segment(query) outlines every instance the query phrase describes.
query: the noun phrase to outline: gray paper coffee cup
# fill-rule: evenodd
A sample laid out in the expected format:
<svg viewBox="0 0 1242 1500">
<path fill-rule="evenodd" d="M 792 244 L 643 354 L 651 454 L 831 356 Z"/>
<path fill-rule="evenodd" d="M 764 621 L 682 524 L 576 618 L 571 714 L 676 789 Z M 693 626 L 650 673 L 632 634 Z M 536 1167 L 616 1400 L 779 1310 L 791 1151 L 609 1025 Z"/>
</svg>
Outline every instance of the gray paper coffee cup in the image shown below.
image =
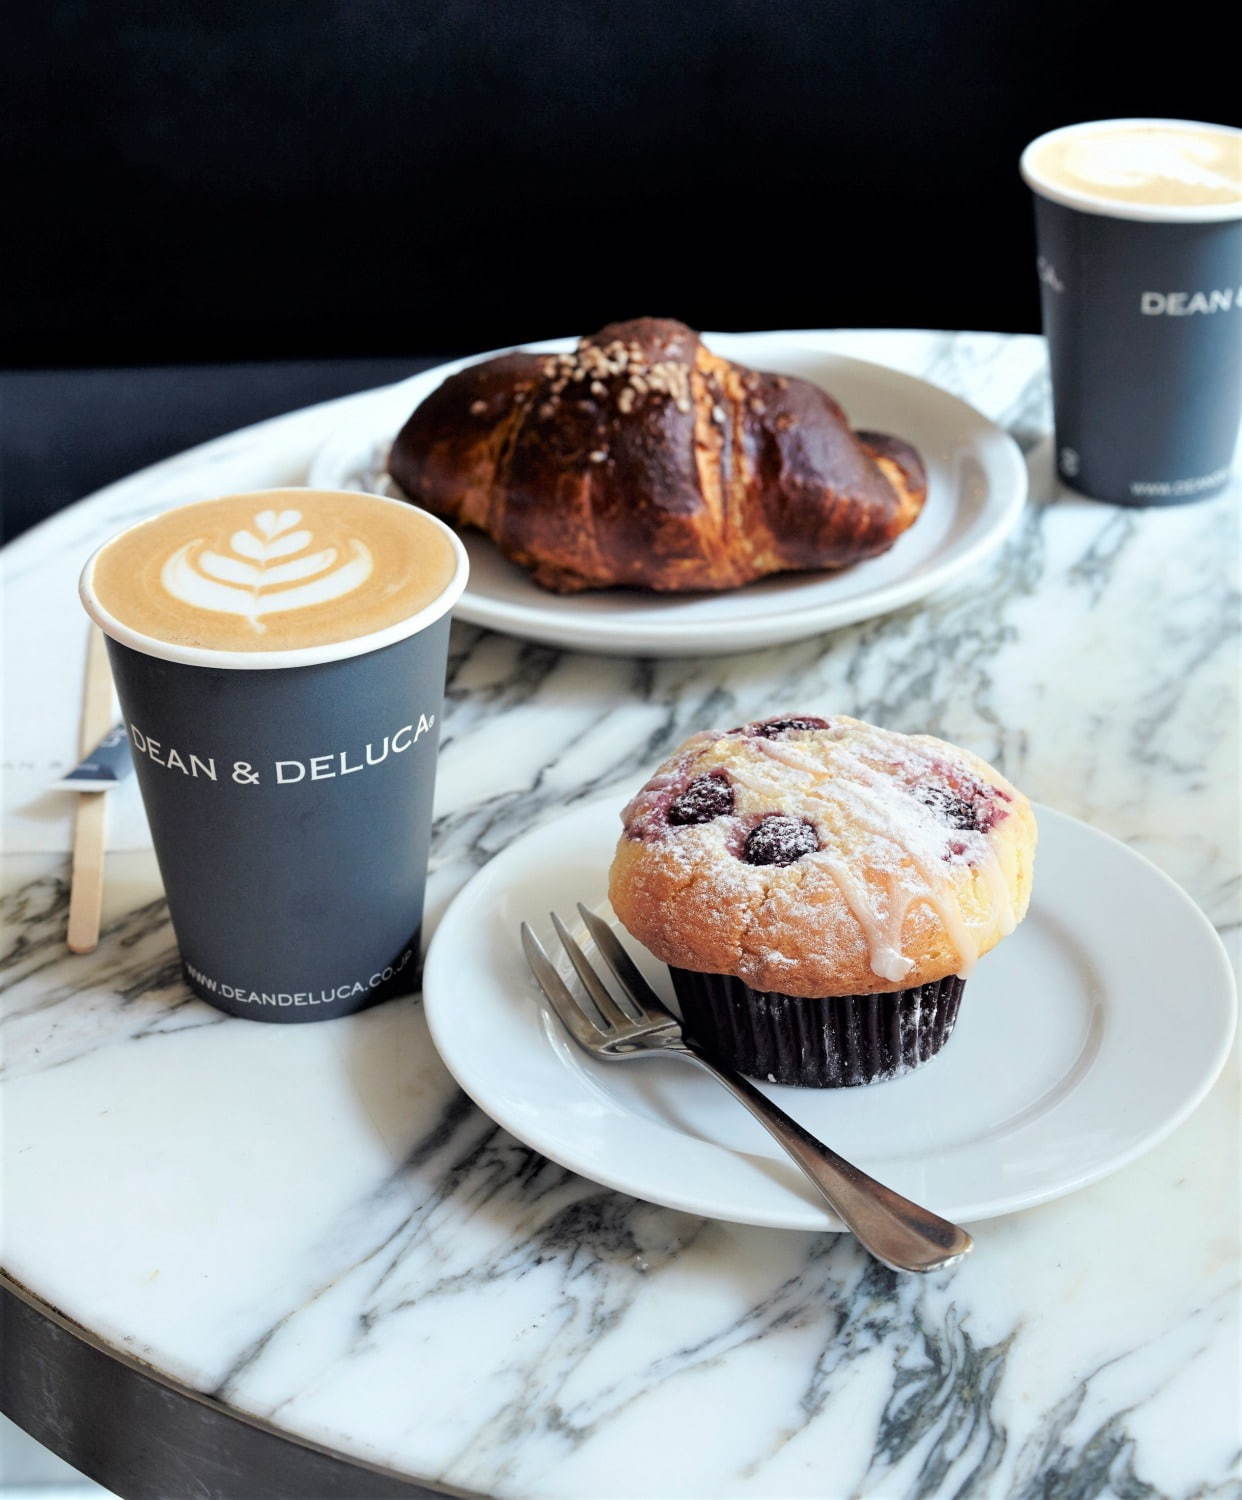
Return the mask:
<svg viewBox="0 0 1242 1500">
<path fill-rule="evenodd" d="M 1133 506 L 1178 504 L 1217 495 L 1229 482 L 1242 414 L 1242 206 L 1214 204 L 1195 207 L 1130 205 L 1070 191 L 1040 173 L 1032 162 L 1041 146 L 1057 137 L 1109 125 L 1192 124 L 1188 122 L 1118 121 L 1051 132 L 1031 143 L 1022 157 L 1022 174 L 1034 193 L 1043 324 L 1051 367 L 1058 474 L 1069 486 L 1091 497 Z"/>
<path fill-rule="evenodd" d="M 136 635 L 109 615 L 91 591 L 92 559 L 83 575 L 82 602 L 106 635 L 111 664 L 187 982 L 194 992 L 224 1012 L 270 1022 L 299 1023 L 343 1016 L 415 987 L 451 609 L 464 587 L 468 566 L 462 545 L 440 522 L 426 518 L 451 537 L 458 563 L 451 583 L 419 615 L 377 634 L 318 648 L 258 654 L 179 648 Z"/>
</svg>

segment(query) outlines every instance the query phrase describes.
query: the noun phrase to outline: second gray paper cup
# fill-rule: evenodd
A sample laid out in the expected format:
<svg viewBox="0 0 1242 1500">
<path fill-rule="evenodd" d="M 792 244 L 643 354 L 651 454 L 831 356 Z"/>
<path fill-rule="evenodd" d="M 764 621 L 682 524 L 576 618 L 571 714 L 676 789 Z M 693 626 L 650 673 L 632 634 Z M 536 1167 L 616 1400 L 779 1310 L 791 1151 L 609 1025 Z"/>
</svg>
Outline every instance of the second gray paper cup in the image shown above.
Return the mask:
<svg viewBox="0 0 1242 1500">
<path fill-rule="evenodd" d="M 1131 506 L 1171 505 L 1219 494 L 1229 481 L 1242 413 L 1242 220 L 1237 209 L 1134 207 L 1066 192 L 1031 169 L 1032 154 L 1053 132 L 1031 143 L 1022 156 L 1022 174 L 1034 193 L 1043 322 L 1051 365 L 1058 474 L 1068 485 L 1088 496 Z"/>
</svg>

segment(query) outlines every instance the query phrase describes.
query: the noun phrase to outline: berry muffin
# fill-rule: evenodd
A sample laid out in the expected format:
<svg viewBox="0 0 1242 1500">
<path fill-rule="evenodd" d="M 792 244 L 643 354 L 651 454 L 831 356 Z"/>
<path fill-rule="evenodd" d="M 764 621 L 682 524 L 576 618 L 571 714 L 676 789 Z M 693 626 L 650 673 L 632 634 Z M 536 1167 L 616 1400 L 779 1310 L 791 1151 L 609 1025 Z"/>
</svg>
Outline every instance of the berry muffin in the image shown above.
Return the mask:
<svg viewBox="0 0 1242 1500">
<path fill-rule="evenodd" d="M 662 766 L 622 813 L 624 829 L 610 873 L 610 901 L 624 926 L 670 968 L 687 1030 L 712 1055 L 749 1075 L 783 1083 L 828 1087 L 861 1084 L 898 1075 L 928 1060 L 950 1038 L 968 971 L 1025 915 L 1031 888 L 1037 827 L 1027 799 L 979 757 L 930 736 L 906 736 L 845 717 L 798 717 L 763 720 L 728 732 L 696 734 Z"/>
</svg>

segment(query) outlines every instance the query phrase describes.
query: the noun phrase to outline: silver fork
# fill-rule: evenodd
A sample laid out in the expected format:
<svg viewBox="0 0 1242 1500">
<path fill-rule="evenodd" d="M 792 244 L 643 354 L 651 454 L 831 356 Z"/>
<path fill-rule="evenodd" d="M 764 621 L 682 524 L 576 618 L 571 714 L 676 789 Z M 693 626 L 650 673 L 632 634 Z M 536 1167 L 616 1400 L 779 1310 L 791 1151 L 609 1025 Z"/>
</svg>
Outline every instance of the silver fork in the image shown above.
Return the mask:
<svg viewBox="0 0 1242 1500">
<path fill-rule="evenodd" d="M 550 914 L 554 928 L 590 1000 L 594 1015 L 568 988 L 528 924 L 521 924 L 522 942 L 530 967 L 545 997 L 572 1039 L 592 1056 L 613 1062 L 646 1056 L 674 1056 L 693 1062 L 727 1088 L 775 1138 L 859 1241 L 878 1260 L 897 1271 L 928 1272 L 951 1265 L 971 1250 L 974 1242 L 965 1231 L 885 1187 L 825 1146 L 744 1077 L 711 1061 L 683 1032 L 681 1024 L 653 992 L 608 924 L 579 902 L 578 912 L 620 986 L 623 998 L 614 997 L 555 912 Z"/>
</svg>

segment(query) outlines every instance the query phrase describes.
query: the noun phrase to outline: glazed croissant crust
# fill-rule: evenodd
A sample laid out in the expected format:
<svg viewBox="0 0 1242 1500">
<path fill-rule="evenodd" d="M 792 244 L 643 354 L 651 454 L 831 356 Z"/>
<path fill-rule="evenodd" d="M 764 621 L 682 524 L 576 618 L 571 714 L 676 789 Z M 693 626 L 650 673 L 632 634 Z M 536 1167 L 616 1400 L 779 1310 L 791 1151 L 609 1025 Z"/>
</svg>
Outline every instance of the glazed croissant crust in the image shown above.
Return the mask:
<svg viewBox="0 0 1242 1500">
<path fill-rule="evenodd" d="M 840 407 L 821 388 L 796 378 L 759 373 L 713 355 L 692 330 L 677 321 L 646 318 L 607 326 L 566 355 L 512 353 L 472 366 L 449 378 L 415 410 L 392 445 L 388 471 L 409 498 L 447 520 L 481 530 L 542 586 L 560 592 L 621 586 L 663 591 L 723 590 L 781 571 L 840 568 L 885 551 L 918 516 L 927 494 L 923 465 L 913 447 L 893 437 L 852 431 Z"/>
</svg>

